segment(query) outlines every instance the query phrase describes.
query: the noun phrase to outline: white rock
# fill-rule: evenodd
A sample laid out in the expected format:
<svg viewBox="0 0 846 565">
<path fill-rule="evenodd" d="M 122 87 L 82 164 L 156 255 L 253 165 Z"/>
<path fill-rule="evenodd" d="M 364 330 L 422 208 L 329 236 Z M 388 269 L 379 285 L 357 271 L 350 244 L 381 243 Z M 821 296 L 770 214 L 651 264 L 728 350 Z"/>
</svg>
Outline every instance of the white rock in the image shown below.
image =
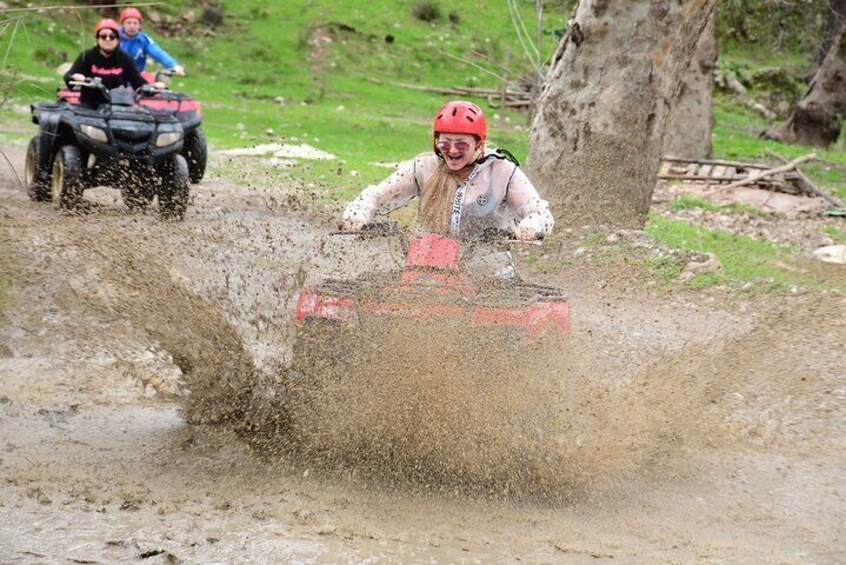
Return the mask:
<svg viewBox="0 0 846 565">
<path fill-rule="evenodd" d="M 834 245 L 818 248 L 813 253 L 816 258 L 825 262 L 839 264 L 846 264 L 846 245 L 841 244 L 839 245 Z"/>
</svg>

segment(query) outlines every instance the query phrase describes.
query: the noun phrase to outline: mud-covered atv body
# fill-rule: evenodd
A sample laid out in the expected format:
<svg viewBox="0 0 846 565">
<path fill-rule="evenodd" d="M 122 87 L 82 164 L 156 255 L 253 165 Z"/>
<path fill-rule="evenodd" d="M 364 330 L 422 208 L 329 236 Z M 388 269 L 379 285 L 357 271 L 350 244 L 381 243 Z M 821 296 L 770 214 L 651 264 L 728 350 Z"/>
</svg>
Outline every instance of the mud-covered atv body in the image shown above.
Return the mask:
<svg viewBox="0 0 846 565">
<path fill-rule="evenodd" d="M 162 217 L 182 220 L 188 204 L 190 176 L 187 162 L 183 154 L 185 136 L 183 126 L 173 112 L 152 109 L 144 105 L 146 98 L 155 99 L 161 92 L 151 86 L 134 91 L 122 87 L 109 91 L 95 78 L 83 87 L 101 89 L 108 102 L 94 109 L 80 105 L 77 97 L 63 100 L 61 91 L 58 102 L 31 104 L 32 122 L 39 126 L 39 133 L 30 141 L 26 159 L 25 178 L 29 196 L 35 201 L 53 201 L 58 208 L 71 210 L 79 206 L 85 189 L 102 185 L 120 188 L 127 205 L 132 208 L 144 208 L 157 196 Z"/>
<path fill-rule="evenodd" d="M 203 121 L 202 107 L 197 100 L 185 94 L 168 90 L 147 90 L 144 96 L 138 97 L 137 102 L 140 106 L 154 112 L 175 117 L 181 125 L 183 130 L 183 142 L 181 152 L 187 163 L 191 183 L 199 183 L 205 175 L 208 151 L 206 138 L 201 126 Z M 160 71 L 155 75 L 145 71 L 141 73 L 143 78 L 152 85 L 158 82 L 170 83 L 172 71 Z M 66 89 L 58 91 L 58 100 L 79 105 L 80 91 Z"/>
<path fill-rule="evenodd" d="M 549 420 L 547 407 L 531 410 L 540 400 L 560 397 L 559 379 L 547 372 L 554 359 L 564 354 L 569 327 L 568 297 L 558 288 L 527 283 L 518 279 L 498 280 L 474 276 L 464 265 L 472 260 L 469 248 L 463 261 L 460 241 L 431 234 L 409 241 L 404 266 L 400 271 L 343 280 L 330 280 L 300 292 L 296 305 L 292 360 L 284 378 L 260 394 L 279 403 L 275 421 L 296 446 L 312 457 L 376 464 L 380 468 L 405 467 L 412 475 L 423 468 L 436 474 L 478 476 L 478 459 L 494 461 L 502 457 L 516 462 L 537 439 L 532 419 Z M 487 481 L 501 472 L 498 468 L 482 474 Z"/>
<path fill-rule="evenodd" d="M 364 319 L 380 317 L 426 321 L 444 320 L 484 327 L 501 327 L 514 329 L 519 334 L 533 340 L 548 332 L 563 336 L 569 331 L 569 310 L 567 298 L 563 291 L 555 287 L 532 284 L 518 280 L 476 281 L 462 264 L 460 242 L 431 233 L 410 241 L 403 271 L 376 277 L 368 276 L 353 280 L 330 280 L 317 287 L 301 290 L 297 301 L 295 323 L 302 327 L 325 322 L 350 326 L 361 324 Z"/>
</svg>

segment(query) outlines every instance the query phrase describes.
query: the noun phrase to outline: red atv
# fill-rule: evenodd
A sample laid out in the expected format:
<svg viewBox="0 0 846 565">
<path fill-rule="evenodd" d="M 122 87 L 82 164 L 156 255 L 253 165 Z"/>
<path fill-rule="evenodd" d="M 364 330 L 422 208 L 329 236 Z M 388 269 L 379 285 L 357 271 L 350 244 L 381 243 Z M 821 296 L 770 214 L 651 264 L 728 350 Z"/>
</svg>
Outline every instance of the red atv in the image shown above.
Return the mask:
<svg viewBox="0 0 846 565">
<path fill-rule="evenodd" d="M 494 280 L 478 277 L 466 267 L 472 261 L 470 245 L 432 233 L 409 241 L 403 270 L 362 276 L 352 280 L 331 280 L 299 292 L 295 317 L 296 331 L 291 366 L 268 390 L 259 390 L 261 399 L 280 401 L 271 423 L 283 425 L 291 446 L 316 459 L 355 465 L 436 481 L 467 480 L 473 485 L 512 481 L 517 474 L 514 463 L 543 457 L 552 444 L 547 429 L 557 419 L 565 392 L 557 359 L 568 354 L 563 340 L 569 332 L 568 300 L 560 289 L 516 280 Z"/>
<path fill-rule="evenodd" d="M 295 319 L 298 329 L 294 349 L 295 363 L 299 355 L 309 357 L 323 364 L 323 370 L 328 370 L 329 365 L 344 361 L 338 353 L 349 339 L 342 335 L 368 321 L 407 320 L 423 323 L 445 322 L 480 328 L 506 330 L 510 336 L 534 342 L 544 335 L 565 336 L 569 330 L 569 313 L 567 297 L 561 289 L 516 280 L 477 280 L 463 266 L 461 244 L 457 240 L 433 234 L 427 234 L 408 242 L 404 269 L 400 272 L 364 276 L 354 280 L 328 280 L 316 287 L 303 289 L 298 296 Z M 396 233 L 395 228 L 379 225 L 376 229 Z"/>
</svg>

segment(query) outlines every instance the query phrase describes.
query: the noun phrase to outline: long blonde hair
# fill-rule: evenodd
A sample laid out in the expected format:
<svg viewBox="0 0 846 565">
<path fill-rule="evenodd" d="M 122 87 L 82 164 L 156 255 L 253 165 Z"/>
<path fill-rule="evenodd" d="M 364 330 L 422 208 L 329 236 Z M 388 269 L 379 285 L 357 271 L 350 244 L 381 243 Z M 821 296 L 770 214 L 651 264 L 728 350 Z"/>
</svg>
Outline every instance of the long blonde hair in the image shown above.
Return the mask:
<svg viewBox="0 0 846 565">
<path fill-rule="evenodd" d="M 420 215 L 423 226 L 427 229 L 440 234 L 447 234 L 449 227 L 452 207 L 458 185 L 456 180 L 450 173 L 445 161 L 441 160 L 434 171 L 424 182 L 421 193 Z"/>
<path fill-rule="evenodd" d="M 444 159 L 440 159 L 436 169 L 424 182 L 421 194 L 421 200 L 420 215 L 424 228 L 445 235 L 449 232 L 452 210 L 456 192 L 459 183 L 448 167 Z M 484 143 L 476 134 L 472 134 L 477 144 L 473 163 L 484 154 Z M 438 141 L 438 135 L 436 131 L 434 141 Z"/>
</svg>

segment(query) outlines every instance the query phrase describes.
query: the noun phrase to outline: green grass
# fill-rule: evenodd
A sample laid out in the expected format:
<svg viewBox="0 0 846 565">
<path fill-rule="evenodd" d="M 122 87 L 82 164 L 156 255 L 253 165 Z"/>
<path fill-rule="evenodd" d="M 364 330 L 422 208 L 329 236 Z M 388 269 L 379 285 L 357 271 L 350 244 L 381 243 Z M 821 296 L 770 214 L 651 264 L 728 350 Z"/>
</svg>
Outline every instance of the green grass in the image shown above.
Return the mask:
<svg viewBox="0 0 846 565">
<path fill-rule="evenodd" d="M 800 273 L 798 269 L 785 269 L 785 266 L 795 261 L 797 250 L 748 237 L 696 227 L 682 222 L 671 221 L 652 213 L 645 231 L 667 246 L 690 252 L 713 253 L 722 265 L 722 269 L 716 273 L 701 275 L 691 280 L 690 284 L 695 287 L 704 287 L 719 285 L 737 288 L 751 282 L 757 291 L 785 291 L 796 285 L 814 289 L 820 285 L 812 278 Z"/>
<path fill-rule="evenodd" d="M 831 226 L 826 226 L 822 231 L 831 237 L 835 242 L 840 243 L 846 243 L 846 227 L 842 228 L 838 228 Z"/>
<path fill-rule="evenodd" d="M 674 199 L 670 206 L 674 210 L 681 210 L 694 208 L 698 208 L 714 212 L 723 213 L 735 213 L 752 215 L 766 218 L 768 214 L 754 207 L 747 205 L 734 203 L 725 205 L 719 205 L 705 199 L 685 196 Z"/>
</svg>

